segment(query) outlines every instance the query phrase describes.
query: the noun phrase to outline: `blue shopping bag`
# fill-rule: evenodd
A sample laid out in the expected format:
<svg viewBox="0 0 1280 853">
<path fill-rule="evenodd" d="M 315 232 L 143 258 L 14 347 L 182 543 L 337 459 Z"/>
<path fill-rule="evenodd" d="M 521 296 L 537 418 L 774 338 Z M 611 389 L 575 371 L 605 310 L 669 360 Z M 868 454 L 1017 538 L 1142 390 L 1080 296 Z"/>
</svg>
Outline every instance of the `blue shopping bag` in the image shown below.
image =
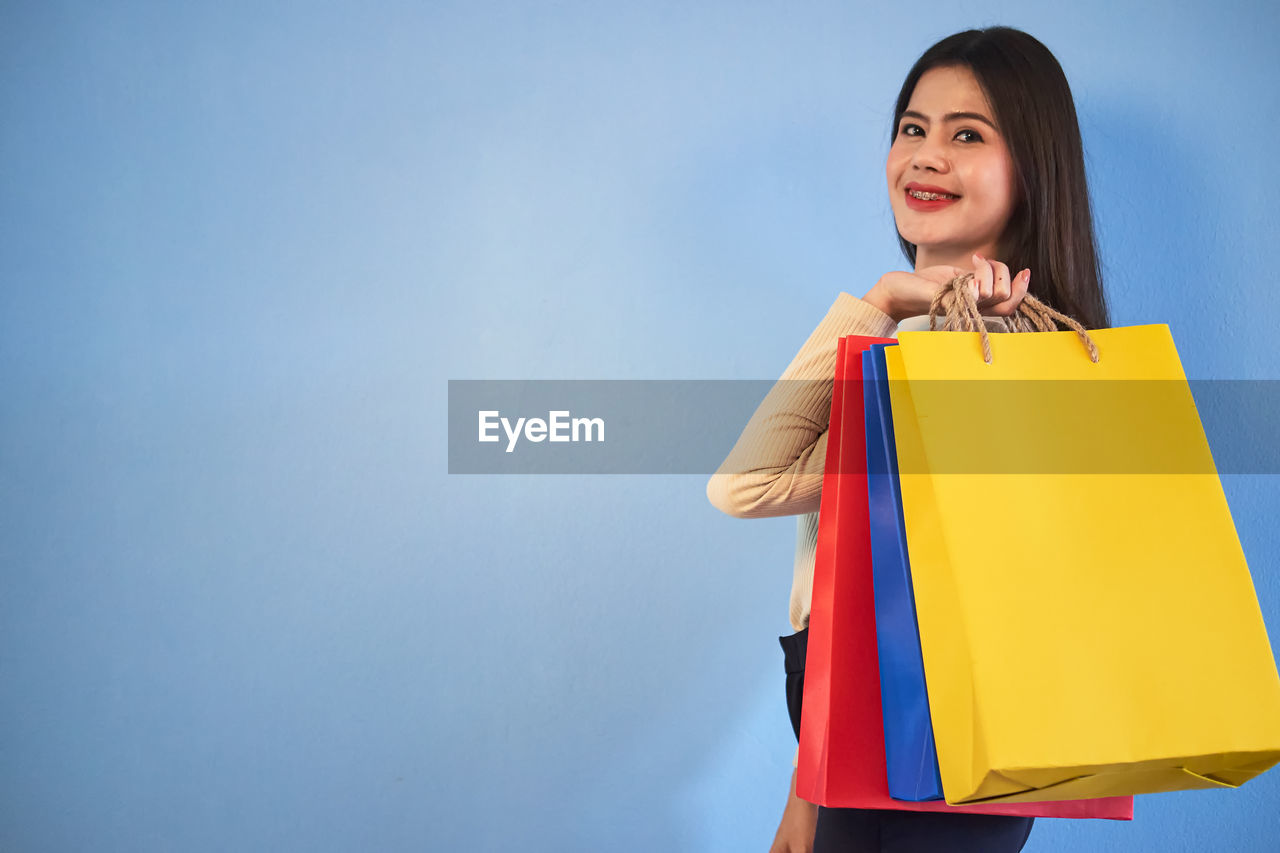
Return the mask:
<svg viewBox="0 0 1280 853">
<path fill-rule="evenodd" d="M 869 520 L 873 570 L 876 623 L 888 788 L 892 798 L 916 802 L 943 799 L 943 795 L 928 701 L 907 548 L 885 358 L 885 344 L 876 344 L 862 354 Z"/>
</svg>

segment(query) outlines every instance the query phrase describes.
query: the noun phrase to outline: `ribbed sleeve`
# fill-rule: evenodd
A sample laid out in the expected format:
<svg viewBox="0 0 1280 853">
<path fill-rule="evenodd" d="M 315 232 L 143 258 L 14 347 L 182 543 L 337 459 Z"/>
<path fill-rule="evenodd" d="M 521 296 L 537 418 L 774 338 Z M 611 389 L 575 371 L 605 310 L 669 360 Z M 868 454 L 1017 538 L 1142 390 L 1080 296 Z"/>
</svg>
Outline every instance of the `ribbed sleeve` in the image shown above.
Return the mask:
<svg viewBox="0 0 1280 853">
<path fill-rule="evenodd" d="M 838 339 L 845 335 L 890 336 L 897 326 L 893 320 L 874 307 L 846 293 L 841 293 L 754 413 L 728 456 L 706 485 L 710 503 L 731 516 L 747 518 L 802 514 L 816 511 L 819 507 Z"/>
</svg>

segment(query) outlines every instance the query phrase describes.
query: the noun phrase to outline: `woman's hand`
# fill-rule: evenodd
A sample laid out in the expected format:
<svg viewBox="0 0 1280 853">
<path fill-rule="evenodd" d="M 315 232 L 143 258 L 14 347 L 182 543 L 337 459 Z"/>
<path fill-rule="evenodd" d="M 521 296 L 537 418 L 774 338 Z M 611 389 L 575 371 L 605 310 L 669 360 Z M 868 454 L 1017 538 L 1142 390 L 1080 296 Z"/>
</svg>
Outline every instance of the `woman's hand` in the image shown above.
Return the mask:
<svg viewBox="0 0 1280 853">
<path fill-rule="evenodd" d="M 949 265 L 930 266 L 913 272 L 897 271 L 885 273 L 863 299 L 898 322 L 912 316 L 927 314 L 934 295 L 944 286 L 957 276 L 971 271 L 975 275 L 969 286 L 976 297 L 979 311 L 986 315 L 1008 316 L 1013 314 L 1027 292 L 1031 270 L 1025 269 L 1012 278 L 1006 264 L 974 254 L 971 259 L 973 264 L 972 270 Z"/>
</svg>

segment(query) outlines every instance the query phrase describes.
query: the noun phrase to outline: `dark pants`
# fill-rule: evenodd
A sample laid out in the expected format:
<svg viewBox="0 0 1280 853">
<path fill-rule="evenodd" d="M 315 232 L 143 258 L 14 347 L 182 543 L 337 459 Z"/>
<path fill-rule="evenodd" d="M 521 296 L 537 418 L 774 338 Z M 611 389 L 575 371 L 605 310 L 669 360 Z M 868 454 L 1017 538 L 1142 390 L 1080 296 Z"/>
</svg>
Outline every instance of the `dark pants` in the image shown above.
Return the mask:
<svg viewBox="0 0 1280 853">
<path fill-rule="evenodd" d="M 813 853 L 974 853 L 1015 853 L 1021 851 L 1031 832 L 1035 819 L 1004 816 L 820 807 Z M 807 630 L 780 639 L 785 657 L 787 703 L 793 727 L 799 737 L 807 638 Z"/>
</svg>

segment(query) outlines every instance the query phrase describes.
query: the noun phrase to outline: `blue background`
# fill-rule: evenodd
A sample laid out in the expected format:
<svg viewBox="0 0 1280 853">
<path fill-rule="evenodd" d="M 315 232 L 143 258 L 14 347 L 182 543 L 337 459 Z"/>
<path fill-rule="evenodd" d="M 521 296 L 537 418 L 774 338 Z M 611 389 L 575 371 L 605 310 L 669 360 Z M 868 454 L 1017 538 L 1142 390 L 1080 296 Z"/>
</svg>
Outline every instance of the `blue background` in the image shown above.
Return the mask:
<svg viewBox="0 0 1280 853">
<path fill-rule="evenodd" d="M 766 851 L 781 813 L 794 746 L 784 712 L 778 634 L 785 633 L 794 521 L 727 519 L 705 502 L 703 477 L 450 477 L 446 474 L 447 379 L 775 377 L 841 289 L 861 296 L 883 271 L 902 267 L 882 179 L 893 97 L 910 64 L 935 39 L 969 26 L 1007 23 L 1035 33 L 1059 56 L 1077 95 L 1115 324 L 1169 322 L 1190 377 L 1277 379 L 1275 267 L 1280 14 L 1272 3 L 966 2 L 925 0 L 895 9 L 891 3 L 123 3 L 0 4 L 0 848 L 6 851 L 439 850 Z M 1280 772 L 1236 790 L 1143 797 L 1134 824 L 1040 822 L 1028 851 L 1276 850 Z M 1233 476 L 1225 484 L 1272 636 L 1280 622 L 1280 477 Z"/>
</svg>

